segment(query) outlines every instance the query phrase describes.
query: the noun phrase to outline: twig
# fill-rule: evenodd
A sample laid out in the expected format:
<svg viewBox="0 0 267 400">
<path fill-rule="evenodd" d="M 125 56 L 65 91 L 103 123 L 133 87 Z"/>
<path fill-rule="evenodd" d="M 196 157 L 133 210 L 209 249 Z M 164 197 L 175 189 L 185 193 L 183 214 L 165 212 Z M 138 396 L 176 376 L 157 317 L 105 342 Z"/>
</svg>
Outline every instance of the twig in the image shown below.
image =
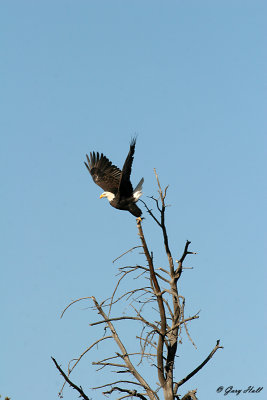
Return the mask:
<svg viewBox="0 0 267 400">
<path fill-rule="evenodd" d="M 151 210 L 152 209 L 149 209 L 146 203 L 141 199 L 138 200 L 141 201 L 145 206 L 147 211 L 150 215 L 161 228 L 161 225 L 157 218 L 155 217 Z"/>
<path fill-rule="evenodd" d="M 122 364 L 115 363 L 111 363 L 99 361 L 95 361 L 97 362 L 92 362 L 92 365 L 102 365 L 103 367 L 108 366 L 112 366 L 122 368 L 126 368 L 127 370 L 127 366 Z"/>
<path fill-rule="evenodd" d="M 145 399 L 147 398 L 140 393 L 139 393 L 135 390 L 131 390 L 125 389 L 118 387 L 114 387 L 109 391 L 103 392 L 103 394 L 110 394 L 114 391 L 125 392 L 123 393 L 128 393 L 128 396 L 125 396 L 128 397 L 133 397 L 131 396 L 137 397 L 143 400 L 147 400 Z M 122 397 L 124 398 L 126 397 L 124 396 Z M 121 397 L 120 399 L 122 399 Z"/>
<path fill-rule="evenodd" d="M 203 368 L 206 363 L 210 360 L 216 351 L 220 348 L 222 349 L 223 347 L 218 344 L 220 344 L 220 340 L 217 340 L 216 346 L 214 348 L 205 360 L 196 368 L 189 374 L 184 378 L 177 383 L 175 385 L 174 392 L 177 393 L 178 388 L 194 376 L 199 370 Z"/>
<path fill-rule="evenodd" d="M 96 341 L 81 354 L 78 358 L 79 359 L 75 359 L 76 362 L 74 364 L 71 368 L 69 367 L 68 368 L 68 377 L 70 374 L 77 365 L 83 356 L 89 351 L 96 345 L 102 341 L 108 339 L 112 338 L 112 336 L 104 336 Z M 66 383 L 66 381 L 65 381 L 61 388 L 60 393 L 62 393 L 65 385 Z M 69 362 L 69 366 L 71 362 L 75 360 L 74 359 Z"/>
<path fill-rule="evenodd" d="M 181 400 L 197 400 L 196 394 L 197 390 L 197 389 L 190 391 L 184 396 L 183 397 Z"/>
<path fill-rule="evenodd" d="M 90 326 L 100 325 L 98 324 L 107 323 L 113 321 L 130 320 L 135 320 L 140 321 L 146 324 L 146 325 L 151 327 L 157 331 L 159 331 L 157 327 L 153 324 L 146 320 L 142 317 L 141 316 L 137 317 L 127 316 L 122 316 L 120 317 L 108 318 L 103 320 L 92 323 L 91 322 Z"/>
<path fill-rule="evenodd" d="M 142 247 L 143 246 L 135 246 L 125 252 L 123 253 L 115 259 L 111 262 L 113 263 L 128 253 L 134 250 L 134 249 Z"/>
<path fill-rule="evenodd" d="M 140 383 L 132 381 L 124 380 L 120 380 L 118 381 L 117 381 L 106 384 L 96 387 L 93 387 L 92 390 L 95 390 L 100 389 L 105 387 L 114 385 L 120 383 L 134 384 L 135 385 L 143 387 L 142 386 Z"/>
<path fill-rule="evenodd" d="M 53 361 L 56 366 L 56 367 L 64 378 L 67 383 L 75 390 L 79 392 L 80 396 L 85 400 L 89 400 L 89 399 L 83 391 L 81 387 L 79 387 L 72 382 L 69 378 L 64 372 L 58 364 L 56 360 L 52 357 L 51 357 Z"/>
<path fill-rule="evenodd" d="M 197 319 L 200 317 L 197 315 L 198 313 L 192 317 L 190 317 L 186 319 L 181 321 L 175 325 L 170 329 L 165 333 L 167 334 L 171 332 L 183 324 L 187 322 L 192 320 Z"/>
<path fill-rule="evenodd" d="M 186 333 L 189 339 L 195 348 L 197 349 L 197 347 L 190 335 L 188 329 L 187 324 L 188 323 L 184 322 L 184 325 Z M 184 321 L 184 313 L 185 303 L 185 299 L 184 297 L 180 295 L 179 298 L 181 298 L 183 300 L 181 308 L 181 317 Z"/>
<path fill-rule="evenodd" d="M 178 265 L 177 270 L 176 268 L 175 275 L 176 279 L 179 279 L 180 276 L 183 268 L 183 262 L 185 259 L 187 255 L 192 254 L 198 254 L 195 252 L 188 251 L 188 248 L 191 243 L 191 242 L 187 240 L 185 246 L 183 254 L 179 261 L 177 261 Z"/>
<path fill-rule="evenodd" d="M 65 308 L 61 314 L 60 318 L 62 318 L 65 312 L 69 307 L 75 303 L 85 299 L 91 299 L 92 297 L 90 296 L 88 297 L 84 297 L 77 299 L 73 301 Z"/>
</svg>

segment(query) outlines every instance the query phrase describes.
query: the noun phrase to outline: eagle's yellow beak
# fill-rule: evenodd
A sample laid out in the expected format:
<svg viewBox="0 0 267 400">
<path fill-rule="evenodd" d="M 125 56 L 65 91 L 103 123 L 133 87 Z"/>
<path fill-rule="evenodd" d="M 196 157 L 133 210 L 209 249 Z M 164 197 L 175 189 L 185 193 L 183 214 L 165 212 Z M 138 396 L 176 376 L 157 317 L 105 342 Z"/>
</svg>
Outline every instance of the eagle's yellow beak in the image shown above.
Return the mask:
<svg viewBox="0 0 267 400">
<path fill-rule="evenodd" d="M 103 195 L 102 193 L 100 196 L 100 199 L 105 197 L 104 193 Z"/>
</svg>

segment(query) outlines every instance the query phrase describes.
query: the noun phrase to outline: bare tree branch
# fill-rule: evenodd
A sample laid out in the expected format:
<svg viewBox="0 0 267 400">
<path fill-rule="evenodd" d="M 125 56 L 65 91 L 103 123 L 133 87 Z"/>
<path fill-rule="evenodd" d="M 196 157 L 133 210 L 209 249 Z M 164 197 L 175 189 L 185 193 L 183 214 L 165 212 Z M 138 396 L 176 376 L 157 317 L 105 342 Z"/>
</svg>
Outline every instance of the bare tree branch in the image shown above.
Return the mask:
<svg viewBox="0 0 267 400">
<path fill-rule="evenodd" d="M 115 385 L 119 383 L 124 383 L 136 385 L 142 387 L 142 385 L 140 383 L 132 381 L 124 380 L 118 380 L 120 381 L 116 381 L 106 384 L 96 387 L 92 388 L 94 390 L 103 388 L 109 386 Z"/>
<path fill-rule="evenodd" d="M 194 342 L 189 333 L 186 321 L 184 321 L 184 323 L 184 327 L 187 335 L 189 339 L 195 348 L 197 349 L 197 347 Z M 184 312 L 185 302 L 185 298 L 183 296 L 179 295 L 179 299 L 180 297 L 183 301 L 181 307 L 181 318 L 184 320 Z"/>
<path fill-rule="evenodd" d="M 151 400 L 155 400 L 155 397 L 154 392 L 150 387 L 143 377 L 141 376 L 133 365 L 126 350 L 126 349 L 118 335 L 116 330 L 106 314 L 105 314 L 103 310 L 96 300 L 94 296 L 92 298 L 97 309 L 99 313 L 103 318 L 106 322 L 110 330 L 115 341 L 120 349 L 121 350 L 123 359 L 129 370 L 138 382 L 143 385 L 144 390 L 145 389 L 148 396 Z"/>
<path fill-rule="evenodd" d="M 133 251 L 133 250 L 137 248 L 141 248 L 143 246 L 138 245 L 140 246 L 135 246 L 123 253 L 113 260 L 112 263 L 114 263 L 119 259 L 128 253 Z"/>
<path fill-rule="evenodd" d="M 121 399 L 127 397 L 137 397 L 143 400 L 147 400 L 145 396 L 140 393 L 139 393 L 135 390 L 121 389 L 123 388 L 117 387 L 111 387 L 113 388 L 109 391 L 103 392 L 103 394 L 110 394 L 114 392 L 114 391 L 125 392 L 123 393 L 128 393 L 128 396 L 124 396 L 119 399 Z"/>
<path fill-rule="evenodd" d="M 70 374 L 77 365 L 84 355 L 88 352 L 96 345 L 102 341 L 108 339 L 112 338 L 112 336 L 104 336 L 96 341 L 83 352 L 78 358 L 79 359 L 74 359 L 69 362 L 68 373 L 68 377 Z M 62 386 L 60 393 L 62 393 L 65 385 L 66 383 L 66 381 L 65 381 Z M 75 360 L 76 361 L 72 367 L 70 367 L 70 363 Z"/>
<path fill-rule="evenodd" d="M 183 263 L 183 262 L 188 254 L 197 254 L 197 253 L 189 251 L 188 252 L 188 248 L 191 243 L 191 242 L 187 240 L 185 246 L 183 254 L 179 261 L 176 262 L 178 262 L 178 266 L 175 272 L 176 279 L 179 279 L 180 276 L 182 271 Z"/>
<path fill-rule="evenodd" d="M 139 234 L 142 244 L 147 261 L 149 266 L 151 282 L 151 285 L 154 290 L 154 294 L 156 295 L 160 314 L 161 323 L 160 334 L 158 338 L 157 358 L 158 374 L 159 379 L 161 386 L 164 386 L 165 382 L 163 362 L 163 353 L 164 337 L 166 333 L 166 317 L 164 305 L 161 292 L 154 269 L 153 261 L 148 249 L 144 236 L 140 220 L 138 220 L 137 223 Z"/>
<path fill-rule="evenodd" d="M 217 340 L 216 346 L 214 348 L 205 360 L 196 368 L 189 374 L 184 378 L 177 383 L 175 383 L 175 388 L 174 390 L 176 394 L 178 389 L 181 386 L 196 374 L 199 370 L 203 368 L 206 363 L 211 359 L 214 354 L 219 348 L 224 348 L 218 344 L 220 344 L 220 340 Z"/>
<path fill-rule="evenodd" d="M 138 200 L 141 201 L 144 205 L 146 209 L 150 216 L 154 219 L 157 224 L 161 227 L 161 225 L 157 218 L 156 218 L 152 212 L 152 210 L 148 208 L 147 204 L 141 199 Z"/>
<path fill-rule="evenodd" d="M 180 400 L 197 400 L 196 394 L 197 390 L 197 389 L 190 391 Z"/>
<path fill-rule="evenodd" d="M 69 307 L 75 303 L 85 299 L 89 299 L 92 297 L 90 296 L 88 297 L 84 297 L 77 299 L 73 301 L 65 308 L 61 314 L 60 318 L 62 318 L 65 312 Z"/>
<path fill-rule="evenodd" d="M 197 314 L 192 317 L 190 317 L 185 320 L 183 320 L 178 323 L 171 328 L 165 333 L 168 334 L 183 324 L 187 322 L 192 320 L 200 318 L 199 317 Z"/>
<path fill-rule="evenodd" d="M 108 318 L 105 320 L 95 322 L 90 324 L 90 326 L 93 326 L 101 324 L 106 323 L 113 321 L 129 320 L 133 320 L 140 321 L 146 324 L 146 325 L 151 327 L 155 330 L 159 332 L 157 326 L 149 322 L 142 317 L 141 316 L 137 317 L 127 316 L 122 316 L 120 317 Z"/>
<path fill-rule="evenodd" d="M 64 372 L 58 364 L 56 360 L 52 357 L 51 357 L 56 367 L 64 378 L 67 383 L 75 390 L 79 392 L 80 396 L 85 400 L 89 400 L 89 399 L 83 391 L 81 387 L 79 387 L 72 382 L 69 378 Z"/>
<path fill-rule="evenodd" d="M 110 363 L 106 362 L 96 361 L 97 362 L 92 362 L 92 365 L 102 365 L 103 367 L 108 366 L 112 366 L 122 368 L 127 368 L 127 366 L 122 364 L 114 363 Z"/>
</svg>

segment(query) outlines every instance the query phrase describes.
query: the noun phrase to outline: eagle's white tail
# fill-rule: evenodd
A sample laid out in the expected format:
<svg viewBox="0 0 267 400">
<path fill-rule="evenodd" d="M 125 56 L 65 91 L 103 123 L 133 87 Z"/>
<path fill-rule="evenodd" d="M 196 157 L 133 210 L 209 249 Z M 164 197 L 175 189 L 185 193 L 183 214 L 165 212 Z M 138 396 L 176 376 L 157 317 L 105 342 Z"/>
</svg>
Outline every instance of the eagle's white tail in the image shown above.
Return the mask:
<svg viewBox="0 0 267 400">
<path fill-rule="evenodd" d="M 133 192 L 133 196 L 136 202 L 137 200 L 138 202 L 138 200 L 142 195 L 142 187 L 144 180 L 144 178 L 142 178 L 136 187 Z"/>
</svg>

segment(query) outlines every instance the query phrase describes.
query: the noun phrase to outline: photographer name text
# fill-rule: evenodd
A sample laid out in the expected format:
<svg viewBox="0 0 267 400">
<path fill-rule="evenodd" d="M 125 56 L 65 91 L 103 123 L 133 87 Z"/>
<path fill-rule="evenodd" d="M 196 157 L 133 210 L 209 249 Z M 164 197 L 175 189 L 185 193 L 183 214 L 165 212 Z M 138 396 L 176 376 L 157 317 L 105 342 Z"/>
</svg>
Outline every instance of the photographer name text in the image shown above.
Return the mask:
<svg viewBox="0 0 267 400">
<path fill-rule="evenodd" d="M 221 393 L 225 396 L 232 394 L 238 395 L 242 393 L 245 394 L 255 394 L 260 393 L 263 389 L 263 387 L 260 387 L 256 388 L 253 386 L 249 386 L 245 389 L 235 389 L 234 386 L 222 387 L 224 386 L 219 386 L 216 391 L 217 393 Z"/>
</svg>

